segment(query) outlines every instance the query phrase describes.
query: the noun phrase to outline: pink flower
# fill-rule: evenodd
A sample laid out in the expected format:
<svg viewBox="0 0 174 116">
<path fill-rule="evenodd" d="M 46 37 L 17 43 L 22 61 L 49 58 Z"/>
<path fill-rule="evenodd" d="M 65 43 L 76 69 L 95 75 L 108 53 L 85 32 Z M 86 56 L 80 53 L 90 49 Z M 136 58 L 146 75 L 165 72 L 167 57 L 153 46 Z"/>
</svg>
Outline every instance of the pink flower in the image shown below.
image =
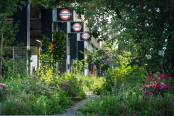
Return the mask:
<svg viewBox="0 0 174 116">
<path fill-rule="evenodd" d="M 140 92 L 143 88 L 139 87 Z"/>
<path fill-rule="evenodd" d="M 152 85 L 148 85 L 147 88 L 153 88 L 153 86 Z"/>
<path fill-rule="evenodd" d="M 150 95 L 151 92 L 149 88 L 147 91 L 146 89 L 146 93 L 149 93 Z"/>
<path fill-rule="evenodd" d="M 170 79 L 171 77 L 171 75 L 167 74 L 165 74 L 164 77 L 166 79 Z"/>
<path fill-rule="evenodd" d="M 153 79 L 151 78 L 145 78 L 148 79 L 146 80 L 153 81 Z"/>
<path fill-rule="evenodd" d="M 161 84 L 159 83 L 155 83 L 154 86 L 155 89 L 160 89 L 161 88 Z"/>
<path fill-rule="evenodd" d="M 155 79 L 155 83 L 158 83 L 160 81 L 156 80 Z"/>
<path fill-rule="evenodd" d="M 168 82 L 163 84 L 165 84 L 166 85 L 168 86 L 172 85 Z"/>
<path fill-rule="evenodd" d="M 163 75 L 158 75 L 158 77 L 168 79 L 172 78 L 171 77 L 171 75 L 167 74 L 161 74 Z"/>
<path fill-rule="evenodd" d="M 0 87 L 1 91 L 3 88 L 4 87 Z"/>
<path fill-rule="evenodd" d="M 160 86 L 165 87 L 165 84 L 163 83 L 160 84 L 162 85 Z"/>
<path fill-rule="evenodd" d="M 140 85 L 144 88 L 148 88 L 148 87 L 144 85 Z"/>
<path fill-rule="evenodd" d="M 139 83 L 136 84 L 139 85 Z"/>
<path fill-rule="evenodd" d="M 158 77 L 163 78 L 164 78 L 164 75 L 158 75 Z"/>
</svg>

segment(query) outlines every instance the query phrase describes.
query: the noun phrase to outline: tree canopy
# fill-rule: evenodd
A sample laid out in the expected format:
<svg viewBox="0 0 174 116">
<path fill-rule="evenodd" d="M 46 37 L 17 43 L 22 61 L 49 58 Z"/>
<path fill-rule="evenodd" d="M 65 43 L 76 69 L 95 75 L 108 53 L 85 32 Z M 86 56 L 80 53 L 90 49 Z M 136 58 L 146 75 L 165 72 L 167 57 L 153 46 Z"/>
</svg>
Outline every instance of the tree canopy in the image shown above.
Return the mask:
<svg viewBox="0 0 174 116">
<path fill-rule="evenodd" d="M 174 4 L 174 0 L 133 0 L 135 1 L 129 0 L 30 0 L 31 4 L 35 6 L 44 6 L 48 8 L 63 7 L 70 7 L 76 10 L 79 15 L 84 15 L 85 20 L 89 20 L 87 25 L 95 38 L 100 38 L 98 39 L 107 43 L 115 44 L 115 41 L 118 45 L 118 50 L 120 54 L 125 51 L 131 52 L 132 60 L 132 65 L 135 60 L 138 60 L 140 65 L 144 66 L 149 72 L 149 74 L 159 71 L 162 73 L 167 73 L 174 74 L 174 59 L 173 61 L 174 53 L 173 54 L 174 46 L 174 26 L 173 22 L 174 18 L 174 8 L 172 7 Z M 4 3 L 10 6 L 6 7 L 0 7 L 4 9 L 0 11 L 7 11 L 10 7 L 11 9 L 15 8 L 11 5 L 19 1 L 17 0 L 14 1 Z M 147 55 L 151 55 L 151 59 L 147 59 Z M 0 6 L 4 5 L 1 0 L 0 5 Z"/>
</svg>

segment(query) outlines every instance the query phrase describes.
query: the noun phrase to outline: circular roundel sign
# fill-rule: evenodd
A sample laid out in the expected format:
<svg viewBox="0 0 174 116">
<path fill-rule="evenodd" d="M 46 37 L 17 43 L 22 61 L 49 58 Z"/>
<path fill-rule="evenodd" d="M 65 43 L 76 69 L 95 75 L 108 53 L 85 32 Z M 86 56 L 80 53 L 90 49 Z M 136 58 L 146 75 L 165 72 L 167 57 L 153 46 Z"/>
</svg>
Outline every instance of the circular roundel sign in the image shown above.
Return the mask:
<svg viewBox="0 0 174 116">
<path fill-rule="evenodd" d="M 68 20 L 70 18 L 71 14 L 69 10 L 68 9 L 64 9 L 62 10 L 61 10 L 60 14 L 59 14 L 61 19 L 64 20 Z"/>
<path fill-rule="evenodd" d="M 82 34 L 82 38 L 85 40 L 89 39 L 90 36 L 88 32 L 87 34 L 86 32 Z"/>
<path fill-rule="evenodd" d="M 83 28 L 82 27 L 80 23 L 74 23 L 72 27 L 74 31 L 78 32 L 79 31 Z"/>
</svg>

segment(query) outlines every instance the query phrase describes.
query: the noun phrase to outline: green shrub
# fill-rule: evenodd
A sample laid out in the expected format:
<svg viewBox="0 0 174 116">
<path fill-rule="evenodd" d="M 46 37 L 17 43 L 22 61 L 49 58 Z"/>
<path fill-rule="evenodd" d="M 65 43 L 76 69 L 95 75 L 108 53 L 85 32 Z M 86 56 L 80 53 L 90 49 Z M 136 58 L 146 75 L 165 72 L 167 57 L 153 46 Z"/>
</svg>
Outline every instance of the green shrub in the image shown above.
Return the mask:
<svg viewBox="0 0 174 116">
<path fill-rule="evenodd" d="M 174 95 L 172 94 L 165 94 L 165 96 L 163 97 L 159 95 L 160 96 L 155 97 L 153 96 L 149 99 L 143 99 L 144 93 L 138 93 L 128 90 L 130 91 L 125 90 L 127 91 L 119 91 L 119 93 L 115 95 L 111 94 L 108 94 L 92 100 L 88 101 L 85 104 L 84 102 L 84 107 L 81 107 L 79 110 L 82 115 L 133 115 L 137 116 L 142 115 L 172 115 L 174 112 Z"/>
<path fill-rule="evenodd" d="M 76 99 L 82 99 L 86 98 L 85 92 L 83 91 L 82 84 L 81 82 L 77 80 L 78 79 L 71 75 L 67 76 L 66 78 L 62 78 L 61 82 L 60 80 L 59 83 L 60 89 L 67 92 L 67 96 L 70 97 L 72 97 L 74 99 L 78 98 Z"/>
<path fill-rule="evenodd" d="M 104 90 L 102 85 L 100 84 L 95 84 L 93 91 L 94 94 L 100 95 L 105 92 L 104 91 Z"/>
<path fill-rule="evenodd" d="M 15 115 L 26 114 L 24 113 L 28 111 L 27 104 L 21 100 L 22 99 L 16 96 L 9 96 L 8 95 L 7 100 L 5 100 L 2 106 L 2 114 L 5 115 Z"/>
</svg>

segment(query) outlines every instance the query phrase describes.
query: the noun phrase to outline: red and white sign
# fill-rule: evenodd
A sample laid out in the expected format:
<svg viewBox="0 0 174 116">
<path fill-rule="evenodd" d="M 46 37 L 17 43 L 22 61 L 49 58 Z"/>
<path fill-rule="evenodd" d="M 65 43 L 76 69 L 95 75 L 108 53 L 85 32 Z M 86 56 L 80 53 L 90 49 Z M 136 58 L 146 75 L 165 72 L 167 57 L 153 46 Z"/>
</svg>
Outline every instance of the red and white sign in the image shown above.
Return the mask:
<svg viewBox="0 0 174 116">
<path fill-rule="evenodd" d="M 86 32 L 82 34 L 82 38 L 85 40 L 89 39 L 90 36 L 88 32 L 87 34 Z"/>
<path fill-rule="evenodd" d="M 75 23 L 72 27 L 74 31 L 78 32 L 79 31 L 83 28 L 82 27 L 80 23 Z"/>
<path fill-rule="evenodd" d="M 59 13 L 60 18 L 63 20 L 68 20 L 70 18 L 71 14 L 69 10 L 68 9 L 64 9 L 60 11 L 62 12 Z"/>
</svg>

